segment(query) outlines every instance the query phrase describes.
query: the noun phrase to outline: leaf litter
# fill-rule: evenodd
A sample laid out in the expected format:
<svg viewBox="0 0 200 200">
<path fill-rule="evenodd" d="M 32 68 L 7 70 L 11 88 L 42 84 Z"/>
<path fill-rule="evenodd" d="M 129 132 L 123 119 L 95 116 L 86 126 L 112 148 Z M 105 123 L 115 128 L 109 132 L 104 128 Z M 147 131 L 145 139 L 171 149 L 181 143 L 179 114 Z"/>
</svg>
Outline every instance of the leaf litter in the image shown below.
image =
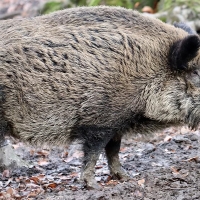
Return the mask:
<svg viewBox="0 0 200 200">
<path fill-rule="evenodd" d="M 72 145 L 72 148 L 54 148 L 50 150 L 46 148 L 42 149 L 34 149 L 21 143 L 13 144 L 16 151 L 24 160 L 28 161 L 33 165 L 29 168 L 22 168 L 11 171 L 5 169 L 0 176 L 0 199 L 64 199 L 92 199 L 96 200 L 109 199 L 129 199 L 146 199 L 144 200 L 157 199 L 165 200 L 172 199 L 200 199 L 199 184 L 200 186 L 200 170 L 199 151 L 200 131 L 191 132 L 185 128 L 170 128 L 149 138 L 144 138 L 139 136 L 130 138 L 130 136 L 124 138 L 120 152 L 120 158 L 122 165 L 131 177 L 130 180 L 125 182 L 117 180 L 113 180 L 109 173 L 105 155 L 101 155 L 95 167 L 95 178 L 101 186 L 101 190 L 87 190 L 84 185 L 80 180 L 81 166 L 83 155 L 79 145 Z"/>
</svg>

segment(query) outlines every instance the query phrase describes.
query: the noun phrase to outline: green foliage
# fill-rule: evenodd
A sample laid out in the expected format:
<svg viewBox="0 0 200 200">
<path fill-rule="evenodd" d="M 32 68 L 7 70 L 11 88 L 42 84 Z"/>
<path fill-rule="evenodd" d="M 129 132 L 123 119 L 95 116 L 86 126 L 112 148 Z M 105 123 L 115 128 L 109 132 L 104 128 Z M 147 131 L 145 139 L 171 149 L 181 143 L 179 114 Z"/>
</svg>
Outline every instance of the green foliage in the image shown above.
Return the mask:
<svg viewBox="0 0 200 200">
<path fill-rule="evenodd" d="M 174 7 L 178 6 L 182 6 L 184 5 L 192 9 L 197 12 L 200 12 L 200 1 L 198 0 L 161 0 L 159 4 L 159 10 L 162 11 L 169 11 L 173 9 Z"/>
<path fill-rule="evenodd" d="M 95 6 L 105 4 L 103 5 L 115 6 L 119 6 L 129 8 L 133 8 L 135 3 L 138 1 L 134 0 L 106 0 L 108 1 L 104 0 L 105 1 L 99 0 L 91 0 L 88 5 L 91 6 Z"/>
<path fill-rule="evenodd" d="M 71 4 L 72 3 L 75 5 L 80 6 L 84 6 L 88 5 L 88 1 L 86 0 L 71 0 Z"/>
<path fill-rule="evenodd" d="M 42 11 L 42 14 L 46 14 L 54 11 L 69 7 L 74 6 L 93 6 L 104 5 L 115 6 L 119 6 L 131 9 L 134 9 L 135 4 L 138 2 L 139 2 L 139 6 L 138 8 L 139 10 L 143 8 L 145 6 L 151 6 L 152 8 L 155 6 L 155 2 L 159 1 L 157 0 L 54 0 L 51 1 L 46 3 Z"/>
<path fill-rule="evenodd" d="M 140 8 L 141 8 L 145 6 L 149 6 L 154 7 L 154 5 L 156 1 L 157 0 L 90 0 L 88 4 L 88 6 L 93 6 L 104 5 L 115 6 L 119 6 L 127 8 L 133 9 L 135 4 L 138 2 L 140 3 L 139 9 Z"/>
<path fill-rule="evenodd" d="M 47 14 L 58 10 L 62 9 L 62 2 L 57 2 L 53 1 L 51 2 L 47 2 L 44 7 L 42 11 L 40 11 L 44 14 Z"/>
<path fill-rule="evenodd" d="M 88 5 L 89 6 L 96 6 L 100 4 L 101 2 L 101 0 L 91 0 Z"/>
</svg>

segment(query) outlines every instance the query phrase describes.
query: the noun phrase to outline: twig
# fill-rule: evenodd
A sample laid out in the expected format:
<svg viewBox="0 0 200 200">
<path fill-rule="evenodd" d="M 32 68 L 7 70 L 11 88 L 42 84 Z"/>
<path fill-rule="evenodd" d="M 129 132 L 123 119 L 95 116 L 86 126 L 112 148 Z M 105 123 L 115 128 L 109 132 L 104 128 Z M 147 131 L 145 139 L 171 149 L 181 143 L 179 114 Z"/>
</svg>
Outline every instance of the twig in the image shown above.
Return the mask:
<svg viewBox="0 0 200 200">
<path fill-rule="evenodd" d="M 16 11 L 12 13 L 1 14 L 0 16 L 0 20 L 12 19 L 14 17 L 18 15 L 21 15 L 21 12 L 20 11 Z"/>
</svg>

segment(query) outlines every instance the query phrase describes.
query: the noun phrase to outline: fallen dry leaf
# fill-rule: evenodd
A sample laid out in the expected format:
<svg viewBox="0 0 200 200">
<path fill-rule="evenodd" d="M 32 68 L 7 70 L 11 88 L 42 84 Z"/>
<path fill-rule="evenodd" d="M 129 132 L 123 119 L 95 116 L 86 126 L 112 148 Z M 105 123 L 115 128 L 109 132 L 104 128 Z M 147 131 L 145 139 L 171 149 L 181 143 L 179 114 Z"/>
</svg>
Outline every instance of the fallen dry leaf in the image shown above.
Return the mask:
<svg viewBox="0 0 200 200">
<path fill-rule="evenodd" d="M 30 153 L 31 156 L 33 156 L 35 152 L 35 150 L 31 149 L 29 153 Z"/>
<path fill-rule="evenodd" d="M 73 172 L 69 175 L 72 177 L 78 177 L 78 173 L 77 172 Z"/>
<path fill-rule="evenodd" d="M 55 183 L 51 183 L 46 186 L 48 188 L 52 188 L 53 189 L 57 187 L 57 184 Z"/>
<path fill-rule="evenodd" d="M 66 158 L 68 159 L 63 159 L 63 161 L 67 163 L 71 161 L 75 158 L 80 158 L 84 156 L 84 155 L 83 151 L 76 150 L 78 151 L 74 152 L 72 156 L 68 157 Z"/>
<path fill-rule="evenodd" d="M 199 158 L 198 156 L 194 157 L 193 157 L 189 159 L 183 161 L 196 162 L 200 159 Z"/>
<path fill-rule="evenodd" d="M 184 126 L 182 128 L 181 126 L 180 133 L 184 135 L 185 134 L 187 134 L 190 130 L 189 131 L 188 127 Z"/>
<path fill-rule="evenodd" d="M 183 149 L 187 151 L 188 150 L 193 148 L 193 146 L 189 145 L 188 145 Z"/>
<path fill-rule="evenodd" d="M 36 184 L 40 183 L 40 181 L 38 177 L 30 177 L 30 180 L 33 180 Z"/>
<path fill-rule="evenodd" d="M 15 200 L 20 200 L 25 198 L 22 197 L 25 197 L 18 194 L 15 194 L 14 197 Z"/>
<path fill-rule="evenodd" d="M 11 194 L 5 193 L 7 192 L 4 192 L 0 193 L 1 194 L 0 197 L 3 197 L 0 199 L 4 199 L 2 200 L 7 199 L 12 199 L 10 195 Z"/>
<path fill-rule="evenodd" d="M 19 148 L 21 146 L 19 142 L 18 144 L 12 144 L 12 147 L 15 149 Z"/>
<path fill-rule="evenodd" d="M 179 174 L 179 171 L 181 170 L 179 170 L 173 166 L 171 168 L 173 174 Z"/>
<path fill-rule="evenodd" d="M 26 187 L 27 187 L 33 190 L 36 189 L 40 188 L 40 186 L 36 184 L 32 183 L 28 183 L 27 185 L 26 183 Z"/>
<path fill-rule="evenodd" d="M 7 192 L 10 196 L 14 196 L 13 195 L 15 192 L 13 188 L 9 187 L 8 189 L 7 187 Z"/>
<path fill-rule="evenodd" d="M 18 185 L 18 189 L 21 190 L 25 190 L 26 189 L 28 184 L 31 184 L 29 183 L 21 183 Z"/>
<path fill-rule="evenodd" d="M 114 185 L 114 186 L 120 183 L 118 182 L 120 181 L 115 180 L 111 180 L 107 182 L 106 185 Z"/>
<path fill-rule="evenodd" d="M 8 170 L 4 170 L 2 174 L 2 177 L 8 177 L 6 178 L 10 177 L 10 171 Z"/>
<path fill-rule="evenodd" d="M 26 196 L 30 198 L 31 197 L 35 197 L 42 192 L 42 190 L 38 188 L 38 189 L 32 191 Z"/>
<path fill-rule="evenodd" d="M 144 186 L 145 180 L 146 179 L 140 179 L 142 180 L 138 180 L 138 185 L 142 186 L 143 184 Z"/>
<path fill-rule="evenodd" d="M 27 178 L 24 182 L 26 183 L 24 184 L 31 183 L 31 180 Z"/>
<path fill-rule="evenodd" d="M 124 148 L 120 148 L 120 152 L 126 152 L 128 148 L 126 147 L 122 147 Z"/>
<path fill-rule="evenodd" d="M 64 175 L 59 175 L 59 177 L 58 175 L 59 179 L 64 180 L 69 180 L 69 177 L 68 177 Z M 70 177 L 70 179 L 71 179 L 71 178 Z"/>
<path fill-rule="evenodd" d="M 189 172 L 186 173 L 182 174 L 181 173 L 182 177 L 185 177 L 189 175 Z"/>
<path fill-rule="evenodd" d="M 165 151 L 167 154 L 171 154 L 176 152 L 176 150 L 172 149 L 165 149 Z"/>
<path fill-rule="evenodd" d="M 112 176 L 108 175 L 107 180 L 106 178 L 106 182 L 109 182 L 112 178 Z"/>
<path fill-rule="evenodd" d="M 134 195 L 138 197 L 142 197 L 143 195 L 140 191 L 136 190 L 134 193 Z"/>
<path fill-rule="evenodd" d="M 6 187 L 10 184 L 13 179 L 14 178 L 9 178 L 9 180 L 5 183 L 4 187 Z"/>
<path fill-rule="evenodd" d="M 41 183 L 40 184 L 44 182 L 45 178 L 45 175 L 43 174 L 38 175 L 36 178 L 38 178 L 39 182 L 37 183 Z"/>
<path fill-rule="evenodd" d="M 68 152 L 63 152 L 61 156 L 61 158 L 67 158 L 68 156 Z"/>
<path fill-rule="evenodd" d="M 83 157 L 84 155 L 83 151 L 78 151 L 78 149 L 75 153 L 74 152 L 72 157 L 79 158 Z"/>
<path fill-rule="evenodd" d="M 42 159 L 38 161 L 38 165 L 42 166 L 45 165 L 49 164 L 50 163 L 46 160 L 48 159 Z"/>
<path fill-rule="evenodd" d="M 73 160 L 75 158 L 71 157 L 66 158 L 68 159 L 63 159 L 63 161 L 67 163 Z"/>
<path fill-rule="evenodd" d="M 78 187 L 74 186 L 70 186 L 70 189 L 73 191 L 77 191 L 78 189 Z"/>
<path fill-rule="evenodd" d="M 39 155 L 46 157 L 48 157 L 49 153 L 49 151 L 43 150 L 41 151 L 40 151 L 35 152 Z"/>
<path fill-rule="evenodd" d="M 167 136 L 164 138 L 164 142 L 168 142 L 171 141 L 172 137 L 173 136 Z"/>
<path fill-rule="evenodd" d="M 104 167 L 102 165 L 98 165 L 94 167 L 96 168 L 94 169 L 100 169 Z"/>
</svg>

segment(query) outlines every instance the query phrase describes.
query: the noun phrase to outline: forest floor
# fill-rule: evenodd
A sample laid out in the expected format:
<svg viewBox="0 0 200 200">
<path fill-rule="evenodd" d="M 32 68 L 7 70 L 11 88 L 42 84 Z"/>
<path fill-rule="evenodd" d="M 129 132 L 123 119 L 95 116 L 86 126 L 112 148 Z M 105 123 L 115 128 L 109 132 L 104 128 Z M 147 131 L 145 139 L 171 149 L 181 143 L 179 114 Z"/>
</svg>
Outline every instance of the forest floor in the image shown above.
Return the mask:
<svg viewBox="0 0 200 200">
<path fill-rule="evenodd" d="M 196 200 L 200 200 L 200 153 L 199 149 L 200 137 L 200 131 L 191 132 L 185 127 L 180 128 L 171 128 L 149 137 L 127 137 L 123 139 L 122 146 L 120 152 L 120 158 L 123 168 L 127 170 L 131 177 L 129 181 L 125 182 L 115 181 L 110 178 L 106 160 L 104 154 L 101 155 L 97 164 L 95 177 L 101 187 L 101 190 L 88 190 L 79 180 L 81 169 L 81 161 L 83 157 L 83 153 L 80 148 L 81 145 L 73 144 L 68 148 L 36 149 L 21 143 L 12 143 L 18 154 L 25 160 L 30 163 L 30 168 L 20 168 L 12 172 L 5 170 L 0 176 L 0 199 L 36 199 L 59 200 L 63 199 L 70 200 L 132 200 Z"/>
</svg>

